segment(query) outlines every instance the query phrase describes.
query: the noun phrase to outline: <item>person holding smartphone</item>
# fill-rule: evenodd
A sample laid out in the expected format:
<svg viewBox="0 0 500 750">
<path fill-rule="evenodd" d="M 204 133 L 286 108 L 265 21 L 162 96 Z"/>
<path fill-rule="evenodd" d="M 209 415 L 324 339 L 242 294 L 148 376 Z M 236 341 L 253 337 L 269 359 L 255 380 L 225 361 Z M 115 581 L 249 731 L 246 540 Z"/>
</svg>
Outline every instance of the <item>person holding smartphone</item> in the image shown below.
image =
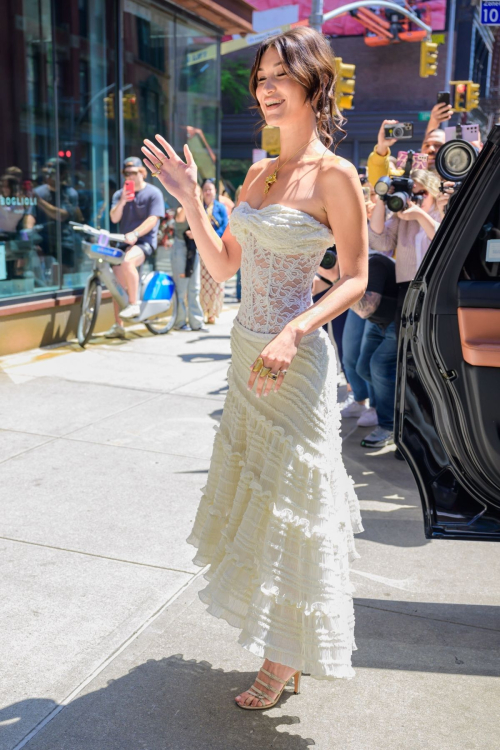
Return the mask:
<svg viewBox="0 0 500 750">
<path fill-rule="evenodd" d="M 106 336 L 110 338 L 125 338 L 125 332 L 121 320 L 135 318 L 140 313 L 139 298 L 139 276 L 138 269 L 153 253 L 157 246 L 158 226 L 165 213 L 165 203 L 161 190 L 145 181 L 147 171 L 138 157 L 129 157 L 123 164 L 124 187 L 113 195 L 110 213 L 110 220 L 119 226 L 119 231 L 125 235 L 126 244 L 122 247 L 125 251 L 125 259 L 121 265 L 112 268 L 122 286 L 128 291 L 129 304 L 122 312 L 114 301 L 115 323 Z"/>
</svg>

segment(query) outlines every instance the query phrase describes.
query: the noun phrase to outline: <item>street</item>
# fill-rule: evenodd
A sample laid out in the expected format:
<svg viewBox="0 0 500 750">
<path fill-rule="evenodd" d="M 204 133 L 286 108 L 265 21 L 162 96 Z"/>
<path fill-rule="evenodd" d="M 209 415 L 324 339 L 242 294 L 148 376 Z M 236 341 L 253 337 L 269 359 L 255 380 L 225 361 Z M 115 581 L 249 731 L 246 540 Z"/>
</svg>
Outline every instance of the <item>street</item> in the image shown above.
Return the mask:
<svg viewBox="0 0 500 750">
<path fill-rule="evenodd" d="M 255 748 L 339 750 L 491 750 L 498 746 L 499 652 L 500 641 L 498 547 L 492 543 L 425 540 L 419 496 L 407 464 L 394 459 L 393 446 L 377 451 L 360 448 L 360 438 L 370 430 L 356 427 L 356 419 L 343 421 L 345 462 L 360 497 L 365 532 L 355 539 L 361 557 L 353 564 L 357 648 L 352 661 L 357 675 L 352 681 L 316 681 L 304 676 L 300 696 L 290 695 L 268 712 L 244 713 L 234 703 L 234 696 L 249 687 L 261 662 L 237 644 L 238 631 L 207 614 L 196 593 L 204 586 L 202 572 L 191 563 L 195 550 L 186 544 L 209 465 L 214 431 L 223 407 L 229 358 L 229 331 L 236 309 L 230 289 L 220 319 L 207 333 L 177 332 L 155 337 L 138 325 L 126 341 L 96 338 L 84 352 L 74 342 L 3 357 L 0 375 L 1 596 L 2 604 L 0 750 L 251 750 Z"/>
</svg>

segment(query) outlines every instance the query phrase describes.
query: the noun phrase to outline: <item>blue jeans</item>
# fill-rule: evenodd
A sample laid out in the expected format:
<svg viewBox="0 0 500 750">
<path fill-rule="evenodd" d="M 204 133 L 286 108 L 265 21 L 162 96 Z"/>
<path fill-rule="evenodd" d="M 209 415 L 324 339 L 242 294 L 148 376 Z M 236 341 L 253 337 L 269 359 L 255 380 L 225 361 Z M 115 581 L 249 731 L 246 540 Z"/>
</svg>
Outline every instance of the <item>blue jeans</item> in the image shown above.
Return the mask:
<svg viewBox="0 0 500 750">
<path fill-rule="evenodd" d="M 185 273 L 187 250 L 185 241 L 175 237 L 171 257 L 172 273 L 176 287 L 178 299 L 177 317 L 173 327 L 180 327 L 186 323 L 187 316 L 189 324 L 193 330 L 201 328 L 204 322 L 204 317 L 199 298 L 201 285 L 200 268 L 200 262 L 198 252 L 196 255 L 193 273 L 190 277 L 182 277 L 179 275 Z M 187 294 L 188 309 L 186 310 L 185 298 Z"/>
<path fill-rule="evenodd" d="M 397 358 L 397 347 L 398 343 L 394 321 L 384 330 L 374 323 L 367 320 L 363 336 L 360 355 L 358 360 L 357 371 L 358 375 L 370 383 L 375 394 L 376 408 L 379 424 L 383 429 L 394 431 L 394 410 Z"/>
<path fill-rule="evenodd" d="M 375 407 L 375 395 L 369 382 L 365 380 L 358 374 L 357 369 L 358 360 L 360 355 L 362 339 L 367 321 L 359 316 L 353 311 L 349 309 L 345 322 L 342 337 L 342 346 L 343 354 L 342 363 L 346 378 L 352 389 L 355 401 L 363 401 L 369 397 L 371 406 Z"/>
</svg>

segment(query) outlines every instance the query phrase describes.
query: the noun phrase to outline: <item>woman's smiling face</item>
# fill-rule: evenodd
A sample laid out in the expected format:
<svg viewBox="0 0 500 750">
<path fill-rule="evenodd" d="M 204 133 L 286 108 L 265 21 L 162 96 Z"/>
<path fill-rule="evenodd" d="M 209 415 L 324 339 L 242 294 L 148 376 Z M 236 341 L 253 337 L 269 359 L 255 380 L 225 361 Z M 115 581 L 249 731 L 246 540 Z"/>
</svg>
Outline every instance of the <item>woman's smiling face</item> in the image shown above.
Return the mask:
<svg viewBox="0 0 500 750">
<path fill-rule="evenodd" d="M 279 127 L 282 122 L 300 111 L 302 115 L 306 97 L 304 87 L 287 75 L 277 51 L 274 47 L 270 47 L 263 55 L 257 75 L 257 84 L 256 95 L 267 124 Z"/>
</svg>

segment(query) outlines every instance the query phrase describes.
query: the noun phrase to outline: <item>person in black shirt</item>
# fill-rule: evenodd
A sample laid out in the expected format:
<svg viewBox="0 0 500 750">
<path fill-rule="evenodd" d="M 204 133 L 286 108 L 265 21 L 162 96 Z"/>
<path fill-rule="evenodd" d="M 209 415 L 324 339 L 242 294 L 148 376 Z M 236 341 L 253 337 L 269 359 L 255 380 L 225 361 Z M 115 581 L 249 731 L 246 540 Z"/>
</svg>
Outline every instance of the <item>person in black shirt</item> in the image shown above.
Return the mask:
<svg viewBox="0 0 500 750">
<path fill-rule="evenodd" d="M 361 442 L 361 446 L 378 448 L 393 444 L 395 387 L 397 358 L 397 336 L 394 320 L 397 306 L 398 290 L 395 277 L 395 261 L 389 257 L 376 253 L 369 257 L 369 275 L 367 289 L 364 295 L 351 309 L 367 321 L 361 345 L 361 350 L 355 370 L 362 378 L 370 383 L 373 389 L 378 426 Z"/>
</svg>

